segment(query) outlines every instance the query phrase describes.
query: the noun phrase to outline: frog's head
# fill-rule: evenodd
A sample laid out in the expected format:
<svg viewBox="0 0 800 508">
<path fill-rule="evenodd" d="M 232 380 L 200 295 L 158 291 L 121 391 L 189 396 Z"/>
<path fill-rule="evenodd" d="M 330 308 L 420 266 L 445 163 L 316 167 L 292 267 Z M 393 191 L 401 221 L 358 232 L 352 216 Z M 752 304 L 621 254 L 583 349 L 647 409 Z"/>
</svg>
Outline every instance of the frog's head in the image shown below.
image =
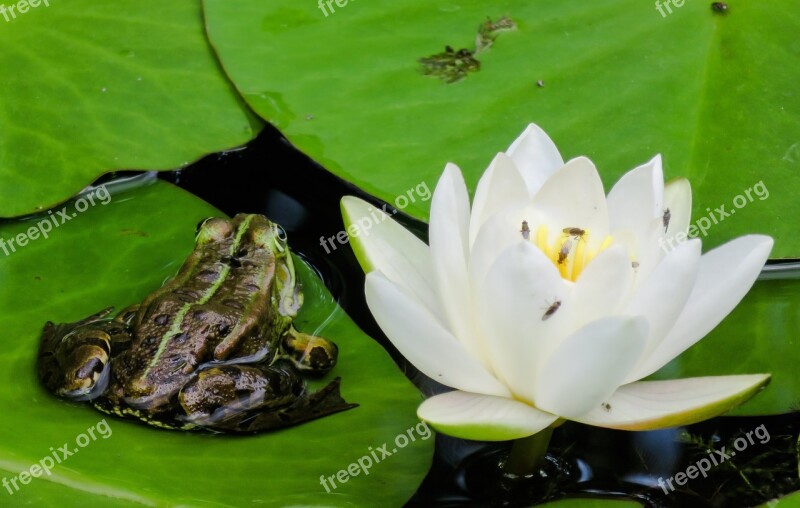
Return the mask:
<svg viewBox="0 0 800 508">
<path fill-rule="evenodd" d="M 288 257 L 287 235 L 281 226 L 266 219 L 263 215 L 249 214 L 239 214 L 232 219 L 228 219 L 213 217 L 208 218 L 198 223 L 196 233 L 196 244 L 200 246 L 211 243 L 228 244 L 232 250 L 231 255 L 235 256 L 240 247 L 247 244 L 251 244 L 258 248 L 263 248 L 273 253 L 277 261 L 282 262 Z"/>
<path fill-rule="evenodd" d="M 78 401 L 91 400 L 103 393 L 108 383 L 110 370 L 109 359 L 111 339 L 103 319 L 112 309 L 107 309 L 91 317 L 75 323 L 55 324 L 49 321 L 44 327 L 39 349 L 39 377 L 46 386 L 59 396 Z"/>
<path fill-rule="evenodd" d="M 233 219 L 209 218 L 198 224 L 196 240 L 196 245 L 215 244 L 223 245 L 229 254 L 225 256 L 235 263 L 248 256 L 247 249 L 252 247 L 266 251 L 275 259 L 273 293 L 278 304 L 278 312 L 284 316 L 293 317 L 302 304 L 302 293 L 296 277 L 293 258 L 288 246 L 286 233 L 281 226 L 270 221 L 262 215 L 252 214 L 238 214 Z"/>
</svg>

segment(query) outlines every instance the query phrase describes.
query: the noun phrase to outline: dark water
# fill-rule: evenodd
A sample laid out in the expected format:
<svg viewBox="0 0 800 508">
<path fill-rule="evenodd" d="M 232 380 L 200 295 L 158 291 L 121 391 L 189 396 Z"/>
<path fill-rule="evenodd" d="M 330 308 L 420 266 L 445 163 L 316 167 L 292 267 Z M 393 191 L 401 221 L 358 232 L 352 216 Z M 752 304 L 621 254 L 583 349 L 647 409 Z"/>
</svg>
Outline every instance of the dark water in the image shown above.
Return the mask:
<svg viewBox="0 0 800 508">
<path fill-rule="evenodd" d="M 437 436 L 434 461 L 429 473 L 407 507 L 450 506 L 528 506 L 540 500 L 579 496 L 635 499 L 649 507 L 750 507 L 799 489 L 796 448 L 800 417 L 795 413 L 773 417 L 718 418 L 684 428 L 635 433 L 594 428 L 568 422 L 554 432 L 545 480 L 513 482 L 498 476 L 496 463 L 508 451 L 508 443 L 485 444 Z M 263 213 L 286 228 L 291 247 L 316 267 L 332 294 L 361 328 L 382 344 L 418 387 L 429 394 L 443 390 L 406 363 L 384 336 L 366 309 L 363 292 L 364 275 L 347 244 L 326 252 L 320 240 L 335 235 L 343 228 L 338 204 L 343 195 L 355 194 L 379 206 L 384 204 L 324 170 L 293 147 L 275 130 L 269 127 L 244 149 L 212 155 L 177 173 L 161 173 L 160 178 L 177 184 L 231 215 L 241 212 Z M 742 448 L 735 456 L 710 468 L 706 478 L 700 476 L 671 491 L 665 480 L 695 464 L 722 458 L 711 449 L 733 451 Z M 427 226 L 400 213 L 394 217 L 425 240 Z M 743 447 L 748 431 L 753 442 Z"/>
</svg>

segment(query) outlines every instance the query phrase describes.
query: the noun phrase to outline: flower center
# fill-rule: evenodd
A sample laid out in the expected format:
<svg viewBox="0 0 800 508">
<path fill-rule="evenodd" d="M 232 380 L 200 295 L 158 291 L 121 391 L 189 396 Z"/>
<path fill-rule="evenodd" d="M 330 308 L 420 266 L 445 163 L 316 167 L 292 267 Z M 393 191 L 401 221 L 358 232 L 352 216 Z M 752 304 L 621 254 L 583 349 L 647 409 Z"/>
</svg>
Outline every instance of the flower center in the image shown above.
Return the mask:
<svg viewBox="0 0 800 508">
<path fill-rule="evenodd" d="M 572 281 L 576 281 L 584 269 L 594 257 L 611 245 L 614 237 L 606 236 L 597 249 L 590 249 L 588 245 L 589 231 L 576 227 L 564 228 L 560 236 L 552 243 L 548 243 L 548 229 L 546 225 L 541 225 L 536 232 L 535 238 L 529 238 L 554 264 L 564 279 Z"/>
</svg>

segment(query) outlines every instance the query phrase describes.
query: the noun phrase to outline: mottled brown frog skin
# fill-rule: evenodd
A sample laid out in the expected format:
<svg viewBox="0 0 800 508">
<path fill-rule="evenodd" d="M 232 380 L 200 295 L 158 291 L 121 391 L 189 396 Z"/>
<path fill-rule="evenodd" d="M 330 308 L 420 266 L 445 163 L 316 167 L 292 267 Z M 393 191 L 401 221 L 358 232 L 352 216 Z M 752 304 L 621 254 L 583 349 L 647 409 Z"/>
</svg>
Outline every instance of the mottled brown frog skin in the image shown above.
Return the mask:
<svg viewBox="0 0 800 508">
<path fill-rule="evenodd" d="M 301 373 L 320 376 L 334 368 L 338 352 L 335 343 L 295 331 L 291 324 L 303 300 L 283 231 L 261 215 L 238 214 L 234 219 L 208 219 L 199 226 L 195 248 L 176 275 L 138 305 L 126 309 L 110 320 L 110 308 L 75 323 L 46 323 L 39 348 L 38 374 L 45 387 L 57 395 L 71 400 L 88 401 L 103 412 L 136 418 L 160 427 L 188 429 L 198 427 L 219 431 L 254 432 L 288 426 L 354 407 L 340 398 L 338 377 L 316 393 L 307 394 Z"/>
</svg>

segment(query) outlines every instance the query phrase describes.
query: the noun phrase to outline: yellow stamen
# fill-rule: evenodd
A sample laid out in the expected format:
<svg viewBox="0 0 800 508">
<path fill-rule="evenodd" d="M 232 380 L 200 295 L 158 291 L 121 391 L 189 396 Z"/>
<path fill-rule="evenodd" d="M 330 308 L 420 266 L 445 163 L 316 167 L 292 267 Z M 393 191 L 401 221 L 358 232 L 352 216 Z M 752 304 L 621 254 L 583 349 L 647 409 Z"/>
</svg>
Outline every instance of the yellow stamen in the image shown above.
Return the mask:
<svg viewBox="0 0 800 508">
<path fill-rule="evenodd" d="M 601 252 L 613 244 L 613 237 L 606 236 L 596 250 L 591 250 L 588 245 L 589 230 L 585 230 L 583 234 L 577 235 L 565 231 L 552 245 L 548 241 L 548 228 L 542 224 L 536 231 L 536 245 L 547 257 L 551 259 L 563 278 L 575 282 L 588 264 Z M 566 258 L 562 253 L 566 252 Z"/>
</svg>

